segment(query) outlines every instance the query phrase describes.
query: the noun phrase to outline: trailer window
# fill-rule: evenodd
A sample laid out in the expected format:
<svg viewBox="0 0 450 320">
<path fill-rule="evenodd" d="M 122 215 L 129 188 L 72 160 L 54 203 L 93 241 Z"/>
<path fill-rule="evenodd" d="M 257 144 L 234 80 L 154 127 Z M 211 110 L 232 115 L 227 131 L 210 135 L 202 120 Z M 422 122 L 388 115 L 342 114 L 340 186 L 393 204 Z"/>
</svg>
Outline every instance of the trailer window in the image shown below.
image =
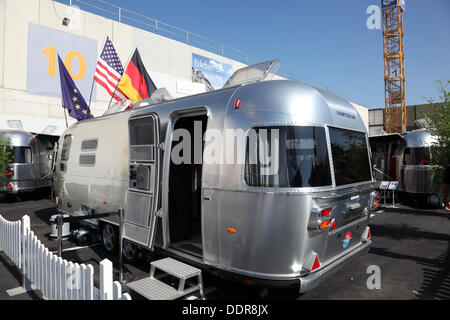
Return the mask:
<svg viewBox="0 0 450 320">
<path fill-rule="evenodd" d="M 95 154 L 81 154 L 79 158 L 79 164 L 82 166 L 95 166 L 95 158 L 96 158 Z"/>
<path fill-rule="evenodd" d="M 366 136 L 365 133 L 335 128 L 329 128 L 330 139 L 332 152 L 336 184 L 337 186 L 372 180 L 370 168 L 370 161 L 368 153 Z"/>
<path fill-rule="evenodd" d="M 254 140 L 249 133 L 247 140 L 245 174 L 245 181 L 249 186 L 264 187 L 308 187 L 331 186 L 331 176 L 325 131 L 323 127 L 303 126 L 285 126 L 283 127 L 262 127 L 254 129 L 255 136 Z M 276 137 L 278 134 L 278 142 Z"/>
<path fill-rule="evenodd" d="M 430 148 L 428 147 L 418 147 L 416 148 L 405 148 L 404 153 L 403 164 L 406 165 L 429 165 L 430 163 Z"/>
<path fill-rule="evenodd" d="M 89 150 L 89 151 L 93 151 L 97 149 L 98 141 L 98 139 L 93 139 L 89 140 L 83 140 L 81 146 L 82 151 Z"/>
<path fill-rule="evenodd" d="M 130 145 L 154 145 L 154 127 L 152 118 L 146 117 L 147 118 L 132 119 L 129 126 L 130 130 Z"/>
<path fill-rule="evenodd" d="M 12 156 L 12 163 L 18 164 L 31 163 L 32 163 L 32 154 L 31 147 L 15 146 L 7 146 L 7 150 Z"/>
<path fill-rule="evenodd" d="M 71 135 L 66 135 L 64 138 L 61 154 L 61 161 L 67 161 L 69 158 L 71 142 Z"/>
</svg>

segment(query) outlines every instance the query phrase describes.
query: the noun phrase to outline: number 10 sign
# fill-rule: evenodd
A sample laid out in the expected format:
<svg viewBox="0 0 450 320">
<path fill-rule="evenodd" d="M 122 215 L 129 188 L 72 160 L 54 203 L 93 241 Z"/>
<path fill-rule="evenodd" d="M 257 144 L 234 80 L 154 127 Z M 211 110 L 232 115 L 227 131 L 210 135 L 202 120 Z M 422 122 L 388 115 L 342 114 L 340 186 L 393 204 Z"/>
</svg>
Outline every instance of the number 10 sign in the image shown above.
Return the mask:
<svg viewBox="0 0 450 320">
<path fill-rule="evenodd" d="M 61 93 L 59 74 L 57 63 L 57 55 L 59 54 L 69 72 L 85 99 L 89 98 L 94 73 L 97 60 L 97 51 L 98 41 L 70 33 L 61 31 L 35 24 L 29 23 L 28 30 L 28 55 L 27 78 L 27 92 L 31 94 L 59 97 Z M 91 101 L 95 101 L 95 85 Z"/>
</svg>

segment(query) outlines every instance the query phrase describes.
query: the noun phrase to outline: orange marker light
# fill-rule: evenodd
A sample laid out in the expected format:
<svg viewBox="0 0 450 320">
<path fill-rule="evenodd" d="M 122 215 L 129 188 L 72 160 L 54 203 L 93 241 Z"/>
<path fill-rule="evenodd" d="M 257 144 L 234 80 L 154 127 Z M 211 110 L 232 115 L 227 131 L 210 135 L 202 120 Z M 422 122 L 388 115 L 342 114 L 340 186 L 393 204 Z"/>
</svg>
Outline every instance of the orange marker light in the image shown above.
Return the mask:
<svg viewBox="0 0 450 320">
<path fill-rule="evenodd" d="M 321 222 L 320 227 L 322 229 L 328 228 L 330 226 L 331 222 L 331 220 L 323 220 L 325 221 Z"/>
<path fill-rule="evenodd" d="M 227 232 L 230 233 L 234 234 L 236 231 L 237 230 L 233 228 L 229 228 L 228 227 Z"/>
<path fill-rule="evenodd" d="M 103 202 L 105 205 L 109 203 L 107 201 L 103 201 Z"/>
</svg>

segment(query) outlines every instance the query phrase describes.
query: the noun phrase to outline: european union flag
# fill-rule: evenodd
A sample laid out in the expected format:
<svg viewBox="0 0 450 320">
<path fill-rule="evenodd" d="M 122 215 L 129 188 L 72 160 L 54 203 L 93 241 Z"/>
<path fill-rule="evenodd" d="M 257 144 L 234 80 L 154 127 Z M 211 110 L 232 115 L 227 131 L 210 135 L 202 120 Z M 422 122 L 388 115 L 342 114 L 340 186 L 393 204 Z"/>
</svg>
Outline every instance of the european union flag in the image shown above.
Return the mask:
<svg viewBox="0 0 450 320">
<path fill-rule="evenodd" d="M 63 107 L 69 111 L 69 115 L 74 118 L 78 120 L 82 120 L 92 118 L 93 116 L 88 106 L 83 97 L 78 89 L 61 59 L 59 55 L 58 56 L 60 77 L 61 88 L 62 92 L 62 99 Z"/>
</svg>

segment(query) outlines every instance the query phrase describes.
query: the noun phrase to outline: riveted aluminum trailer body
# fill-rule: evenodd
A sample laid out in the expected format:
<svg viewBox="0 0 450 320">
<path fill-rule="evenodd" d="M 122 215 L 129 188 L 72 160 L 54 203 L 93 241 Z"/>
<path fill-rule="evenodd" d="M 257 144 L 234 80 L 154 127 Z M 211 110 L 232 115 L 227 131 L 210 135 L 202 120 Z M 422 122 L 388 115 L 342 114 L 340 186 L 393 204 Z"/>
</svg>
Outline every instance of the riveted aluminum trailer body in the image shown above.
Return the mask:
<svg viewBox="0 0 450 320">
<path fill-rule="evenodd" d="M 12 130 L 0 130 L 0 134 L 10 141 L 6 147 L 11 155 L 11 162 L 8 166 L 5 178 L 1 183 L 0 188 L 0 192 L 14 194 L 21 192 L 30 192 L 42 188 L 51 186 L 52 180 L 52 173 L 51 168 L 54 149 L 54 144 L 58 138 L 53 136 L 42 135 L 38 135 L 28 132 Z"/>
<path fill-rule="evenodd" d="M 424 129 L 420 129 L 400 134 L 396 134 L 376 136 L 370 137 L 370 141 L 374 163 L 383 174 L 379 172 L 375 173 L 376 180 L 379 181 L 391 179 L 399 181 L 398 190 L 404 194 L 423 202 L 436 202 L 439 197 L 441 187 L 441 183 L 431 164 L 432 158 L 431 146 L 437 144 L 437 139 Z"/>
<path fill-rule="evenodd" d="M 57 166 L 58 209 L 66 214 L 81 215 L 93 210 L 99 213 L 125 208 L 125 239 L 150 250 L 155 247 L 179 258 L 240 278 L 278 286 L 300 284 L 300 291 L 309 290 L 347 261 L 366 250 L 371 242 L 368 232 L 369 212 L 375 181 L 372 177 L 367 134 L 361 117 L 349 102 L 332 94 L 295 81 L 278 80 L 252 83 L 152 105 L 146 100 L 139 102 L 132 110 L 80 122 L 70 127 L 61 138 Z M 193 191 L 199 192 L 199 251 L 194 255 L 182 249 L 175 228 L 182 210 L 175 206 L 173 199 L 185 200 L 180 186 L 188 169 L 196 172 Z M 182 170 L 174 164 L 173 158 L 178 142 L 175 132 L 181 127 L 195 133 L 196 127 L 189 121 L 198 120 L 202 123 L 199 128 L 202 164 Z M 243 144 L 235 149 L 242 151 L 244 161 L 228 163 L 205 161 L 216 140 L 214 134 L 244 132 Z M 264 165 L 249 163 L 250 133 L 260 138 L 261 143 L 269 143 L 280 170 L 259 175 Z M 278 137 L 277 144 L 262 138 L 266 132 Z M 229 152 L 219 145 L 218 151 Z M 82 147 L 91 144 L 91 150 Z"/>
</svg>

